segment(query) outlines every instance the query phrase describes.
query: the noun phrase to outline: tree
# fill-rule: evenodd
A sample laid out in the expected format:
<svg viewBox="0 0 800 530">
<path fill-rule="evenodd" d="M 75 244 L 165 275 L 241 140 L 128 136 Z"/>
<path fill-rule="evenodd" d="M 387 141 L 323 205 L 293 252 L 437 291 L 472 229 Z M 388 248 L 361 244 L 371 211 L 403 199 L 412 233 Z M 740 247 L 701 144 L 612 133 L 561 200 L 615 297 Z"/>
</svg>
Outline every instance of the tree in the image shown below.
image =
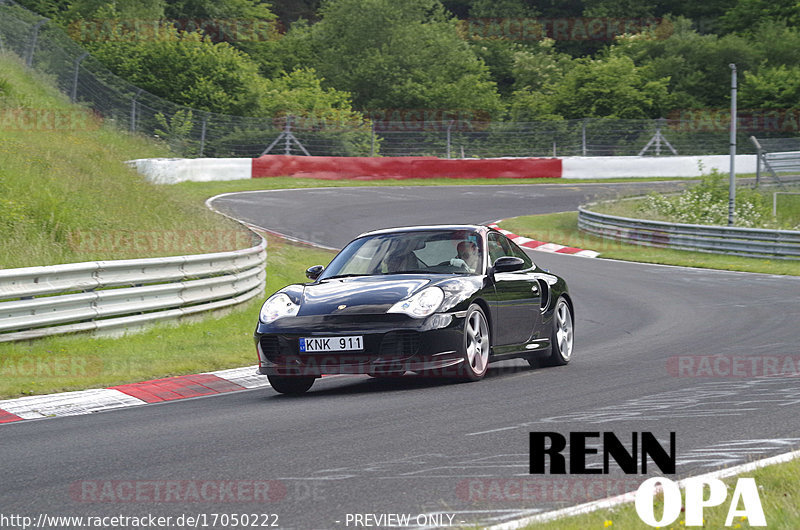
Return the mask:
<svg viewBox="0 0 800 530">
<path fill-rule="evenodd" d="M 317 120 L 321 123 L 363 125 L 362 115 L 352 110 L 350 94 L 331 88 L 325 88 L 313 69 L 298 69 L 273 79 L 264 80 L 259 96 L 259 111 L 262 115 L 272 117 L 287 115 L 304 118 L 307 123 Z"/>
<path fill-rule="evenodd" d="M 602 117 L 626 119 L 658 118 L 662 115 L 669 99 L 667 87 L 670 78 L 653 78 L 648 69 L 637 67 L 630 58 L 621 56 L 610 56 L 602 59 L 583 58 L 575 60 L 576 64 L 550 92 L 523 91 L 516 92 L 512 110 L 515 119 L 537 119 L 559 116 L 570 119 L 589 117 Z"/>
<path fill-rule="evenodd" d="M 59 20 L 66 23 L 74 22 L 79 20 L 137 19 L 155 21 L 164 18 L 164 0 L 73 0 L 65 11 L 60 15 Z"/>
<path fill-rule="evenodd" d="M 741 85 L 739 100 L 740 107 L 744 109 L 800 109 L 800 66 L 791 66 L 782 65 L 775 67 L 767 67 L 761 68 L 756 72 L 746 71 Z"/>
<path fill-rule="evenodd" d="M 502 105 L 494 83 L 490 79 L 488 69 L 459 35 L 455 21 L 450 18 L 437 0 L 341 0 L 325 4 L 320 12 L 321 18 L 315 25 L 294 25 L 281 44 L 290 49 L 308 50 L 309 62 L 326 80 L 327 85 L 352 93 L 355 107 L 361 109 L 467 109 L 486 112 L 496 116 L 502 112 Z"/>
<path fill-rule="evenodd" d="M 258 75 L 256 65 L 244 54 L 226 43 L 213 43 L 199 32 L 180 32 L 169 26 L 161 28 L 163 38 L 138 41 L 111 40 L 94 44 L 93 54 L 113 71 L 135 85 L 175 103 L 197 109 L 229 114 L 252 115 L 257 109 L 257 102 L 261 79 Z"/>
<path fill-rule="evenodd" d="M 720 21 L 723 28 L 728 31 L 744 33 L 751 33 L 754 28 L 765 22 L 783 22 L 795 26 L 800 24 L 800 4 L 795 0 L 738 0 L 735 5 L 722 16 Z"/>
<path fill-rule="evenodd" d="M 662 32 L 662 27 L 646 33 L 620 38 L 607 53 L 618 56 L 626 56 L 632 59 L 636 65 L 650 70 L 653 79 L 669 78 L 669 90 L 673 97 L 673 102 L 681 108 L 716 108 L 729 106 L 730 63 L 736 63 L 740 71 L 756 68 L 759 61 L 758 52 L 752 42 L 741 36 L 729 35 L 722 37 L 715 35 L 701 35 L 692 28 L 692 23 L 687 19 L 679 18 L 669 22 L 671 30 Z"/>
<path fill-rule="evenodd" d="M 277 18 L 270 10 L 269 5 L 257 0 L 166 0 L 165 15 L 171 19 L 253 19 L 265 21 L 273 21 Z"/>
</svg>

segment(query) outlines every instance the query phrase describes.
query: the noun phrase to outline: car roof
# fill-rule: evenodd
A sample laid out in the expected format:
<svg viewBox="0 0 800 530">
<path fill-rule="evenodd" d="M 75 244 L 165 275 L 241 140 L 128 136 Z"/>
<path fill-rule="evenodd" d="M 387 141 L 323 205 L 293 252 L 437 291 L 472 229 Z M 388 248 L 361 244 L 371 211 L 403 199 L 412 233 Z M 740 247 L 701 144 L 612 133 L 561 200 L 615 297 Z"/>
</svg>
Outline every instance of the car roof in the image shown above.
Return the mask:
<svg viewBox="0 0 800 530">
<path fill-rule="evenodd" d="M 370 231 L 360 234 L 357 238 L 374 235 L 409 232 L 433 231 L 446 230 L 451 230 L 455 231 L 459 230 L 483 232 L 488 230 L 487 226 L 479 225 L 465 225 L 427 225 L 411 226 L 387 228 Z"/>
</svg>

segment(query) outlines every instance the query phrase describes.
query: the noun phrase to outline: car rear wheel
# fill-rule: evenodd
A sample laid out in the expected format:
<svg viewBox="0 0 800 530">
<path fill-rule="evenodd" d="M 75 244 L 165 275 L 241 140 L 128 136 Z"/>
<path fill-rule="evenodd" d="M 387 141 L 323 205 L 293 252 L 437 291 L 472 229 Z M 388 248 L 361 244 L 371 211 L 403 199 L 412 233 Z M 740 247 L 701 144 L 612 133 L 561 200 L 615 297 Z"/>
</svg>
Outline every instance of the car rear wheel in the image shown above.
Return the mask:
<svg viewBox="0 0 800 530">
<path fill-rule="evenodd" d="M 461 365 L 462 369 L 459 378 L 465 381 L 477 381 L 483 378 L 488 368 L 488 360 L 490 349 L 490 334 L 486 318 L 481 307 L 474 303 L 468 308 L 465 321 L 462 354 L 464 361 Z"/>
<path fill-rule="evenodd" d="M 555 366 L 566 365 L 570 361 L 573 350 L 574 334 L 573 330 L 574 324 L 571 308 L 566 300 L 563 296 L 558 298 L 553 317 L 553 325 L 551 333 L 551 355 L 545 360 L 544 364 L 548 366 Z"/>
<path fill-rule="evenodd" d="M 273 389 L 281 394 L 294 395 L 299 395 L 304 393 L 311 388 L 316 377 L 310 376 L 288 376 L 268 375 L 268 379 Z"/>
</svg>

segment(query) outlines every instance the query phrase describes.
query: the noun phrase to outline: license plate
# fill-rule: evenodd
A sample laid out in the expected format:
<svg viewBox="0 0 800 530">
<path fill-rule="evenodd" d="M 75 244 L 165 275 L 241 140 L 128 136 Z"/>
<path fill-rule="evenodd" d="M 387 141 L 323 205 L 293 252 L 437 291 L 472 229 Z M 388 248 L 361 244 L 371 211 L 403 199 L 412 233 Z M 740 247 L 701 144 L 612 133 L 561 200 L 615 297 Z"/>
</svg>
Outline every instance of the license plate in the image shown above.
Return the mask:
<svg viewBox="0 0 800 530">
<path fill-rule="evenodd" d="M 346 337 L 324 337 L 300 338 L 299 341 L 300 352 L 326 352 L 349 351 L 356 351 L 363 350 L 363 340 L 362 336 L 348 336 Z"/>
</svg>

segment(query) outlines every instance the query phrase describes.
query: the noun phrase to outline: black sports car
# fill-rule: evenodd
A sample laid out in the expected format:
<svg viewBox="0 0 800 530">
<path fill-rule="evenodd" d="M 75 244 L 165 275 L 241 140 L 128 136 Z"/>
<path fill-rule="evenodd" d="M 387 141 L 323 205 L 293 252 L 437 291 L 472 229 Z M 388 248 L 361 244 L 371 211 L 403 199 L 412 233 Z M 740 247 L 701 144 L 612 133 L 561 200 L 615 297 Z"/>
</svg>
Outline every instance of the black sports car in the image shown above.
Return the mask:
<svg viewBox="0 0 800 530">
<path fill-rule="evenodd" d="M 392 228 L 359 235 L 339 252 L 326 268 L 318 264 L 305 272 L 311 283 L 289 285 L 272 295 L 263 303 L 255 333 L 260 373 L 267 375 L 273 388 L 280 393 L 299 394 L 307 391 L 321 374 L 369 374 L 377 377 L 401 375 L 407 371 L 473 381 L 482 379 L 489 363 L 524 356 L 532 363 L 537 356 L 547 365 L 568 364 L 573 350 L 573 305 L 564 280 L 536 266 L 516 244 L 494 229 L 473 225 Z"/>
</svg>

